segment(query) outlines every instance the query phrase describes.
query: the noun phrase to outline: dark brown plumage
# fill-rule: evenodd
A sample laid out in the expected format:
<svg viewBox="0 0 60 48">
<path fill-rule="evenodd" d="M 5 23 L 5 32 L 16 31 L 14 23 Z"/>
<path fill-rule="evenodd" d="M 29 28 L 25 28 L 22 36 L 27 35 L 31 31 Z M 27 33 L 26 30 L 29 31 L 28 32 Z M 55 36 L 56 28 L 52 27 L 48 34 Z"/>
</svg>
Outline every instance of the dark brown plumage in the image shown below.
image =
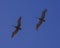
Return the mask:
<svg viewBox="0 0 60 48">
<path fill-rule="evenodd" d="M 20 29 L 21 31 L 21 16 L 18 20 L 18 25 L 17 26 L 13 26 L 17 29 L 13 32 L 12 33 L 12 37 L 11 35 L 12 39 Z"/>
<path fill-rule="evenodd" d="M 42 13 L 42 15 L 40 19 L 39 17 L 39 21 L 36 26 L 36 30 L 38 30 L 42 23 L 45 22 L 44 17 L 45 19 L 45 15 L 47 11 L 47 9 L 45 9 Z"/>
</svg>

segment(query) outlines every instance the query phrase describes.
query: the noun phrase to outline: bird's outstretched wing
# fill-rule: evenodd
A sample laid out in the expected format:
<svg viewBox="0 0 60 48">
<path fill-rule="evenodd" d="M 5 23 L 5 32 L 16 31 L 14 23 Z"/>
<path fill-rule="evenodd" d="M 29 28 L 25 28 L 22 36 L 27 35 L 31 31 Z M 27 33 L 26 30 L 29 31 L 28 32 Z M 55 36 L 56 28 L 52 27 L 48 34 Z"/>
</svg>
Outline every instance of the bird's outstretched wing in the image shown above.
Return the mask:
<svg viewBox="0 0 60 48">
<path fill-rule="evenodd" d="M 12 32 L 12 37 L 11 35 L 12 39 L 16 34 L 16 32 Z"/>
<path fill-rule="evenodd" d="M 18 20 L 18 27 L 22 26 L 21 25 L 21 16 Z"/>
<path fill-rule="evenodd" d="M 47 10 L 46 8 L 43 12 L 42 10 L 42 14 L 41 18 L 44 19 L 47 11 Z"/>
<path fill-rule="evenodd" d="M 12 38 L 17 34 L 18 30 L 17 28 L 13 33 L 12 31 L 12 37 L 11 35 Z"/>
<path fill-rule="evenodd" d="M 39 21 L 36 26 L 36 30 L 38 30 L 38 29 L 41 25 L 43 22 L 44 21 L 40 20 Z"/>
</svg>

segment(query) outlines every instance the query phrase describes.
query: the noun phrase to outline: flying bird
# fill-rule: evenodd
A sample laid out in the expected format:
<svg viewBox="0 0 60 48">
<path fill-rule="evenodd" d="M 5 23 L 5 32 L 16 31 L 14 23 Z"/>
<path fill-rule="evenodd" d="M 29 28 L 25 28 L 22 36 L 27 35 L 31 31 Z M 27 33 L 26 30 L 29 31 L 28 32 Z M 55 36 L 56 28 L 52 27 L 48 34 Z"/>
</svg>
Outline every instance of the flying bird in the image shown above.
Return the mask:
<svg viewBox="0 0 60 48">
<path fill-rule="evenodd" d="M 43 12 L 42 10 L 42 14 L 41 18 L 37 18 L 40 20 L 39 21 L 36 26 L 36 30 L 38 30 L 42 23 L 46 21 L 44 20 L 47 10 L 46 8 Z"/>
<path fill-rule="evenodd" d="M 21 30 L 21 16 L 18 20 L 18 22 L 17 26 L 13 26 L 17 29 L 13 32 L 12 33 L 12 37 L 11 35 L 12 38 L 16 35 L 19 30 Z"/>
</svg>

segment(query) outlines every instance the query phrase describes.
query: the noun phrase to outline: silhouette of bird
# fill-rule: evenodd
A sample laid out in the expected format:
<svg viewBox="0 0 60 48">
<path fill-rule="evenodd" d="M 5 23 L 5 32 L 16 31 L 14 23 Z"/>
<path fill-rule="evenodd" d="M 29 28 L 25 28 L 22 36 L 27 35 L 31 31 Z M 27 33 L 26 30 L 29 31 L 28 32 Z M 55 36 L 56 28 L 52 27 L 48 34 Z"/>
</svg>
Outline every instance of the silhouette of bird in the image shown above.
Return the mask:
<svg viewBox="0 0 60 48">
<path fill-rule="evenodd" d="M 12 37 L 11 35 L 12 38 L 16 35 L 19 30 L 21 30 L 21 16 L 18 20 L 18 22 L 17 26 L 13 26 L 17 29 L 13 32 L 12 33 Z"/>
<path fill-rule="evenodd" d="M 36 26 L 36 30 L 38 30 L 42 23 L 46 21 L 44 20 L 47 10 L 46 8 L 43 12 L 42 10 L 42 14 L 41 18 L 37 18 L 40 20 L 39 21 Z"/>
</svg>

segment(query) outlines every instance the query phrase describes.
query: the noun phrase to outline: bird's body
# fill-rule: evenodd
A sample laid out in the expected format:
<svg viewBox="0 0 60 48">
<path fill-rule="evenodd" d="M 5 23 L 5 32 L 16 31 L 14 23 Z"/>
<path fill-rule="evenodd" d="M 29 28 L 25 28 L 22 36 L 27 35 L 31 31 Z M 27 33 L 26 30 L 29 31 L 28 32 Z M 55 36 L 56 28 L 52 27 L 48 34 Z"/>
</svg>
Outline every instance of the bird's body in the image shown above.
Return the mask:
<svg viewBox="0 0 60 48">
<path fill-rule="evenodd" d="M 17 28 L 16 29 L 12 34 L 12 38 L 15 36 L 13 35 L 17 35 L 16 34 L 20 29 L 21 31 L 21 16 L 18 20 L 18 25 L 13 27 Z"/>
<path fill-rule="evenodd" d="M 45 19 L 45 15 L 47 11 L 47 9 L 45 9 L 42 13 L 42 15 L 40 19 L 39 17 L 39 21 L 36 26 L 36 30 L 38 30 L 38 29 L 41 25 L 44 21 L 45 23 L 44 17 Z"/>
</svg>

